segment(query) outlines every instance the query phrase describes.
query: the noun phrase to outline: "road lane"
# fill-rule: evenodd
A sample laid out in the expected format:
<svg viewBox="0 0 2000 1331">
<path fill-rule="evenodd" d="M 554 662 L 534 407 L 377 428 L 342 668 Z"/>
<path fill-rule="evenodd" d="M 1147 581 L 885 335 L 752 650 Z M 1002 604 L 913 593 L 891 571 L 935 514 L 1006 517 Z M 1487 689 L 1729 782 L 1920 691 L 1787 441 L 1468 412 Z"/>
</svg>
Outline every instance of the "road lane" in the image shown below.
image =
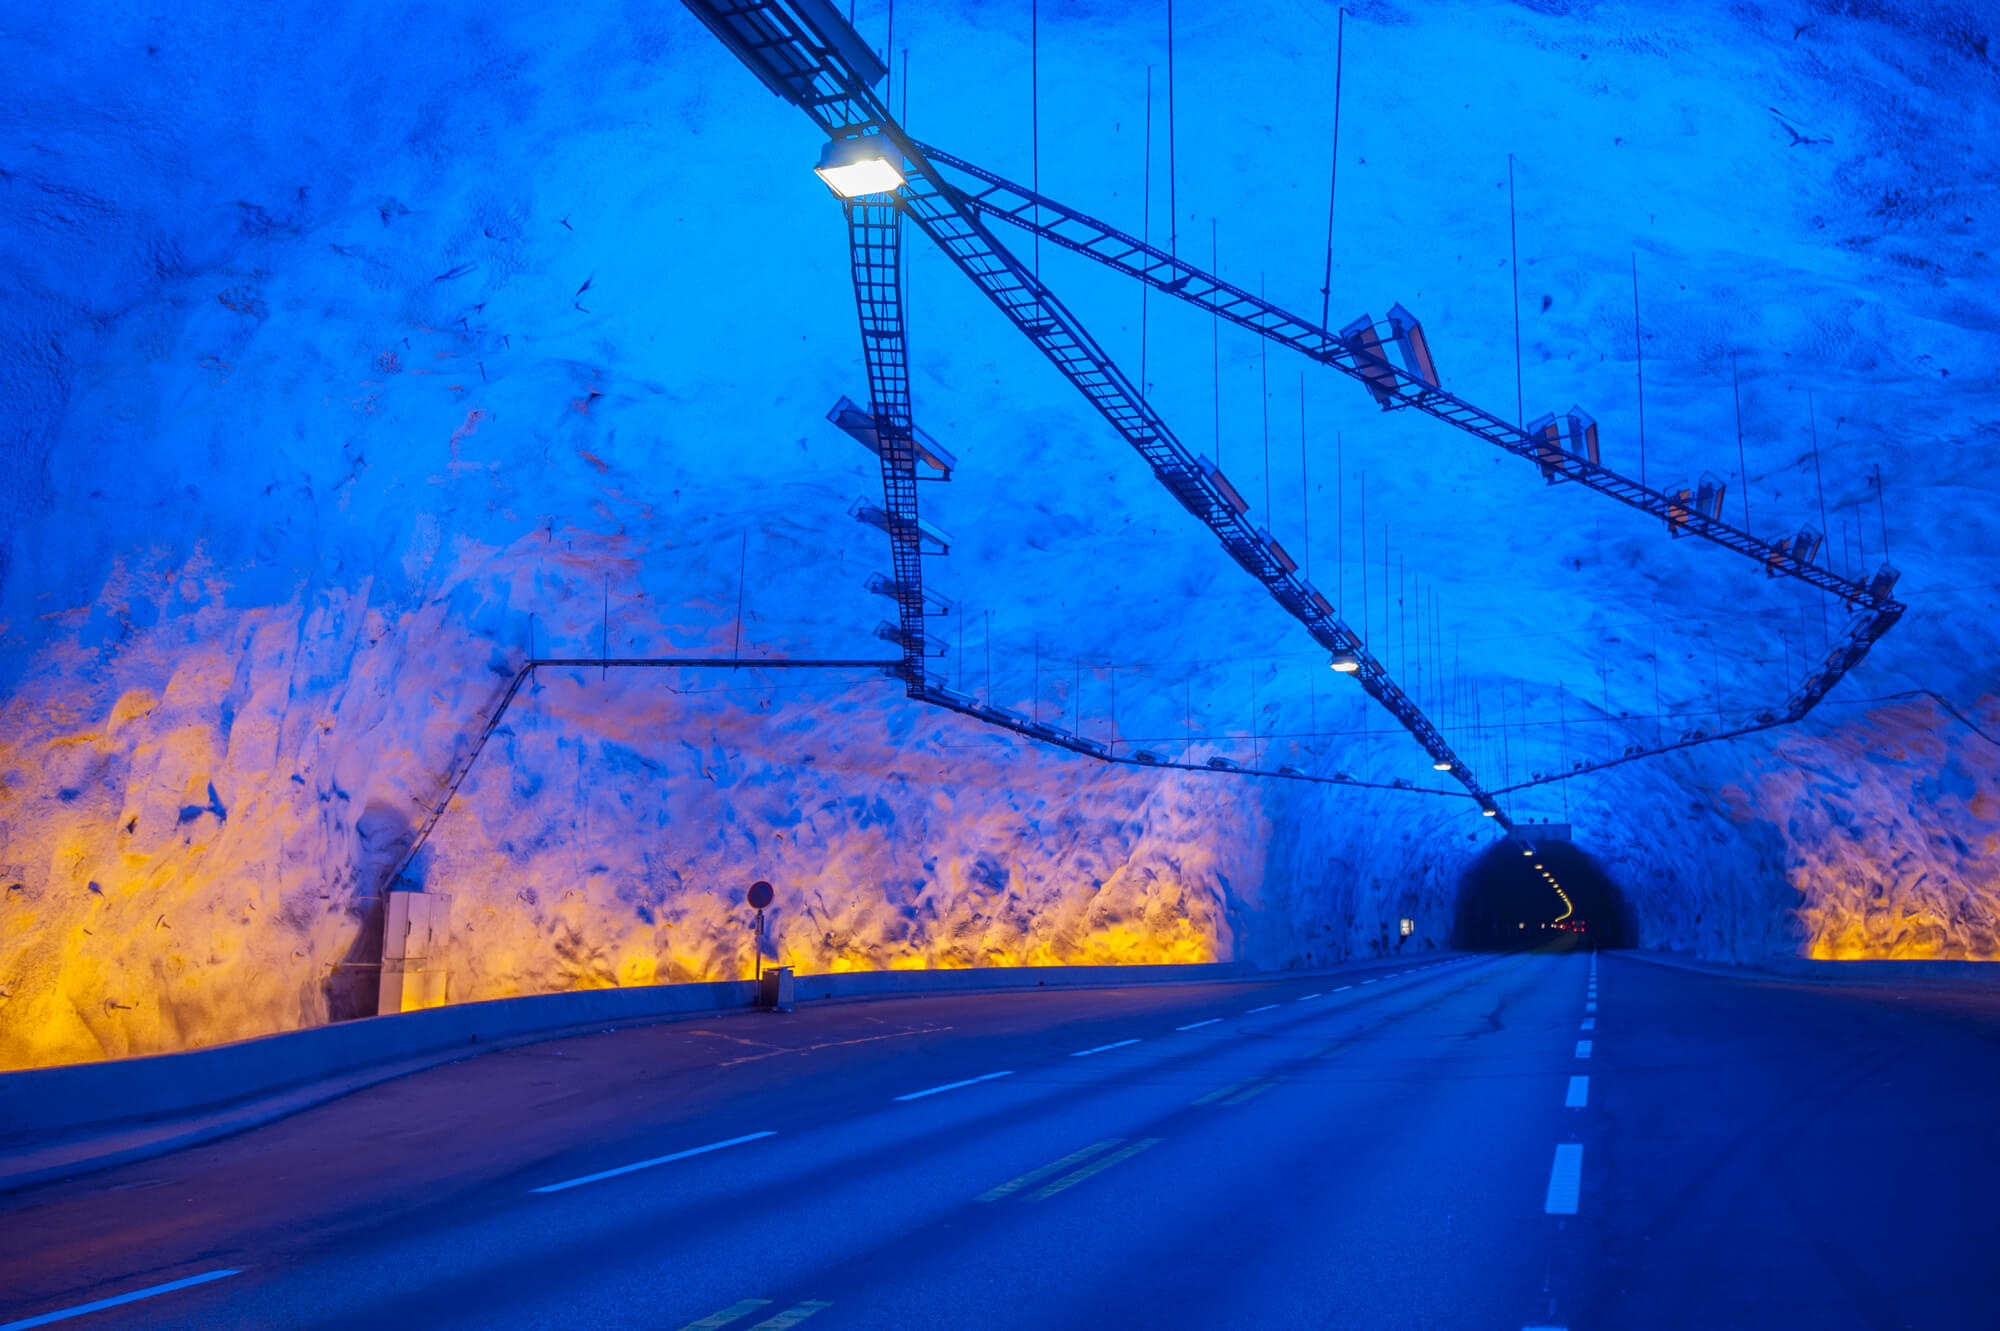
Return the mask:
<svg viewBox="0 0 2000 1331">
<path fill-rule="evenodd" d="M 136 1276 L 184 1275 L 199 1261 L 229 1251 L 265 1272 L 282 1261 L 392 1229 L 405 1234 L 494 1212 L 501 1195 L 618 1166 L 738 1132 L 704 1130 L 766 1103 L 817 1122 L 849 1121 L 912 1087 L 991 1072 L 997 1060 L 1046 1061 L 1059 1045 L 1114 1043 L 1135 1031 L 1163 1034 L 1201 1014 L 1239 1010 L 1249 995 L 1297 992 L 1310 982 L 1301 979 L 1087 991 L 954 995 L 858 1004 L 810 1005 L 792 1019 L 756 1014 L 640 1028 L 496 1053 L 393 1082 L 228 1141 L 6 1198 L 3 1207 L 14 1242 L 0 1253 L 0 1312 L 39 1311 L 133 1288 Z"/>
<path fill-rule="evenodd" d="M 1952 1072 L 1989 1091 L 2000 1006 L 1991 992 L 1945 996 L 1718 978 L 1630 958 L 1525 954 L 1166 991 L 973 995 L 801 1009 L 799 1015 L 653 1027 L 475 1060 L 200 1150 L 3 1200 L 13 1250 L 0 1256 L 0 1323 L 225 1268 L 236 1276 L 75 1318 L 74 1327 L 435 1325 L 441 1327 L 880 1327 L 1657 1326 L 1783 1324 L 1787 1296 L 1819 1326 L 1876 1326 L 1912 1298 L 1937 1326 L 1994 1302 L 1975 1205 L 1998 1180 L 1980 1116 L 1939 1097 Z M 1954 1160 L 1949 1184 L 1909 1177 L 1861 1185 L 1824 1167 L 1830 1147 L 1863 1141 L 1890 1101 L 1896 1127 Z M 1599 1004 L 1587 1063 L 1575 1056 L 1586 1000 Z M 1922 1093 L 1912 1103 L 1879 1082 L 1908 1076 Z"/>
</svg>

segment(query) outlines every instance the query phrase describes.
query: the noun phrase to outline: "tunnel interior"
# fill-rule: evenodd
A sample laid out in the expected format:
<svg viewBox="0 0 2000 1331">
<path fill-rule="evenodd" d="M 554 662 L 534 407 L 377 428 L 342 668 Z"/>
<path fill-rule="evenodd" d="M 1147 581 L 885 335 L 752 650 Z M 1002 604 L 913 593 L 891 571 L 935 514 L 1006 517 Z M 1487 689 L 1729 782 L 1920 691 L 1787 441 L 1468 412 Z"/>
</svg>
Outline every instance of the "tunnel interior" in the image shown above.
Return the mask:
<svg viewBox="0 0 2000 1331">
<path fill-rule="evenodd" d="M 1460 882 L 1452 941 L 1458 949 L 1497 950 L 1534 946 L 1556 940 L 1573 940 L 1601 948 L 1629 947 L 1634 934 L 1630 907 L 1620 889 L 1588 853 L 1567 842 L 1527 842 L 1511 839 L 1496 843 L 1474 861 Z"/>
</svg>

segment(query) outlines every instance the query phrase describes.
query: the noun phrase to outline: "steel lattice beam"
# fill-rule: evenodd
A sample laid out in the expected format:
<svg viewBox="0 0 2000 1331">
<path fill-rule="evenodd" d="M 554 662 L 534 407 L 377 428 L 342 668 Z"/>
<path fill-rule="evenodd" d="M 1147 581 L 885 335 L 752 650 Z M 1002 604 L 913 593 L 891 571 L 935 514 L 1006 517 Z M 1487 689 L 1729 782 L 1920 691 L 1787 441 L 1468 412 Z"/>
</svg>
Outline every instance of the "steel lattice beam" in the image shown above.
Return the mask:
<svg viewBox="0 0 2000 1331">
<path fill-rule="evenodd" d="M 852 275 L 875 426 L 892 558 L 893 593 L 898 609 L 902 672 L 910 696 L 922 697 L 925 690 L 925 630 L 915 452 L 901 270 L 901 210 L 884 195 L 846 201 Z"/>
<path fill-rule="evenodd" d="M 683 0 L 770 89 L 804 110 L 829 137 L 879 132 L 893 142 L 905 158 L 905 183 L 894 196 L 910 218 L 1086 398 L 1147 462 L 1160 482 L 1219 538 L 1226 551 L 1329 651 L 1354 657 L 1358 682 L 1476 799 L 1506 826 L 1511 824 L 1426 715 L 1268 537 L 1257 530 L 1071 313 L 992 233 L 975 210 L 893 118 L 871 88 L 880 75 L 879 61 L 863 69 L 853 53 L 860 39 L 826 0 Z"/>
<path fill-rule="evenodd" d="M 1773 717 L 1747 726 L 1675 742 L 1504 788 L 1503 793 L 1564 779 L 1692 745 L 1737 737 L 1803 718 L 1900 618 L 1906 609 L 1883 588 L 1853 580 L 1691 507 L 1687 502 L 1542 442 L 1518 427 L 1415 376 L 1381 356 L 1343 343 L 1337 335 L 1201 268 L 1037 192 L 926 144 L 926 159 L 965 179 L 956 182 L 963 200 L 982 216 L 994 217 L 1099 262 L 1349 376 L 1388 398 L 1382 409 L 1413 408 L 1539 465 L 1551 482 L 1570 480 L 1667 523 L 1671 532 L 1695 535 L 1758 562 L 1768 575 L 1790 577 L 1840 598 L 1854 614 L 1844 633 Z"/>
</svg>

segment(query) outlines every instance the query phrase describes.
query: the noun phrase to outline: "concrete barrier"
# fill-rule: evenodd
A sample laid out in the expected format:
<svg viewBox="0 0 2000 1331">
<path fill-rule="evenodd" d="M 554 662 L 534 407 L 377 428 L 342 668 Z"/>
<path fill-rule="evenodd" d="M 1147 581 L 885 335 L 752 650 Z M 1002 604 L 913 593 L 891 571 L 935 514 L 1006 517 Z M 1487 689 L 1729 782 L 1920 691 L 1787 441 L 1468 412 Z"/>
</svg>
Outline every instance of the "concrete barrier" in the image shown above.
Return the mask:
<svg viewBox="0 0 2000 1331">
<path fill-rule="evenodd" d="M 177 1053 L 0 1073 L 0 1191 L 154 1155 L 256 1126 L 386 1080 L 482 1052 L 611 1027 L 751 1008 L 756 1000 L 753 981 L 735 981 L 590 990 L 474 1002 L 287 1032 Z M 797 999 L 809 1001 L 1048 987 L 1076 988 L 1225 980 L 1259 973 L 1247 965 L 1217 964 L 867 971 L 797 976 Z"/>
</svg>

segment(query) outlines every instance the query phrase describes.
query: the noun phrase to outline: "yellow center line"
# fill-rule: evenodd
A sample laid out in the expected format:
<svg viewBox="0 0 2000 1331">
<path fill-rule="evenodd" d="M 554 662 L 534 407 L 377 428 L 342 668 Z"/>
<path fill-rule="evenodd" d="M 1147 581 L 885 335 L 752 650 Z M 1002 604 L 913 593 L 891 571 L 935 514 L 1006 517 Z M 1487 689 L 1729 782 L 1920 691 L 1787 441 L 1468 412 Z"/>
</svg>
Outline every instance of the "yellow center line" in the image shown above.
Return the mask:
<svg viewBox="0 0 2000 1331">
<path fill-rule="evenodd" d="M 973 1199 L 979 1202 L 991 1202 L 1000 1200 L 1022 1189 L 1085 1160 L 1123 1142 L 1123 1138 L 1112 1138 L 1099 1141 L 1055 1161 L 1023 1174 L 983 1193 Z"/>
<path fill-rule="evenodd" d="M 1223 1102 L 1228 1105 L 1240 1104 L 1260 1094 L 1274 1088 L 1277 1084 L 1276 1080 L 1254 1084 L 1238 1094 Z"/>
<path fill-rule="evenodd" d="M 1192 1103 L 1198 1105 L 1211 1103 L 1242 1088 L 1246 1083 L 1239 1082 L 1223 1086 L 1204 1095 Z"/>
<path fill-rule="evenodd" d="M 1164 1139 L 1146 1138 L 1131 1143 L 1045 1186 L 1030 1196 L 1030 1200 L 1043 1200 L 1055 1195 L 1147 1149 Z"/>
<path fill-rule="evenodd" d="M 768 1299 L 751 1298 L 742 1300 L 717 1312 L 685 1325 L 678 1331 L 714 1331 L 773 1302 Z"/>
<path fill-rule="evenodd" d="M 804 1301 L 751 1327 L 746 1331 L 785 1331 L 828 1307 L 832 1306 L 831 1301 Z"/>
</svg>

